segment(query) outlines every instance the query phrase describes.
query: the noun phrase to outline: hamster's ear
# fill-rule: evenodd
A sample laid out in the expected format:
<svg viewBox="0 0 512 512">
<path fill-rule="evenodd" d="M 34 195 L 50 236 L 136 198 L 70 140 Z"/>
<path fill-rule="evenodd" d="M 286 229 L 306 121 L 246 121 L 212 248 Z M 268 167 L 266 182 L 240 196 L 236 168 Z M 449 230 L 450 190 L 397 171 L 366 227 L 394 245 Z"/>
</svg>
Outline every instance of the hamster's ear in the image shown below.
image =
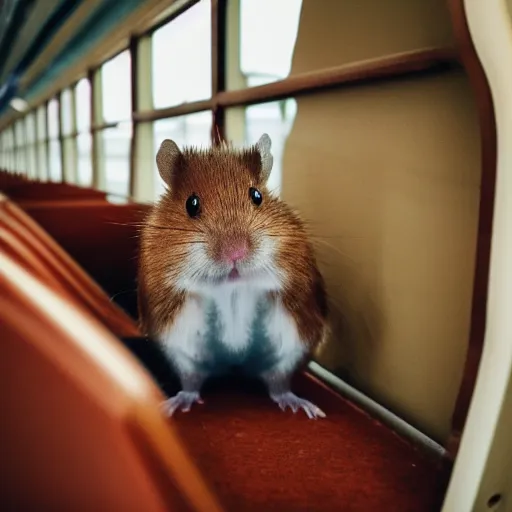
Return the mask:
<svg viewBox="0 0 512 512">
<path fill-rule="evenodd" d="M 156 156 L 156 161 L 159 173 L 164 182 L 169 186 L 171 186 L 172 177 L 174 176 L 179 166 L 182 154 L 176 143 L 173 140 L 167 139 L 162 142 Z"/>
<path fill-rule="evenodd" d="M 273 163 L 273 156 L 271 152 L 271 140 L 268 134 L 264 133 L 260 138 L 256 144 L 256 146 L 260 154 L 261 160 L 261 178 L 263 182 L 267 181 L 270 175 L 272 169 Z"/>
</svg>

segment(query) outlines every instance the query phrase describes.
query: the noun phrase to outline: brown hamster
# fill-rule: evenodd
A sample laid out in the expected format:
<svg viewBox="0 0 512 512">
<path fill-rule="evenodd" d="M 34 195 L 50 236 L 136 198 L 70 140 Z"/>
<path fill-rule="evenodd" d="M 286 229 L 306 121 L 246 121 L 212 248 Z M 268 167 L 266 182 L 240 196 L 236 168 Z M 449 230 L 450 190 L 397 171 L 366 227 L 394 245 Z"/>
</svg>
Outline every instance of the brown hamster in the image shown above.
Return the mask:
<svg viewBox="0 0 512 512">
<path fill-rule="evenodd" d="M 200 392 L 204 380 L 235 365 L 262 379 L 268 388 L 270 396 L 283 410 L 288 406 L 295 412 L 302 408 L 310 418 L 325 417 L 324 413 L 312 403 L 293 394 L 290 388 L 290 379 L 294 372 L 307 361 L 312 351 L 326 336 L 328 310 L 324 284 L 302 221 L 285 203 L 272 195 L 266 185 L 273 163 L 270 137 L 265 133 L 253 147 L 234 149 L 226 145 L 209 149 L 179 148 L 172 140 L 164 140 L 156 156 L 159 174 L 168 187 L 149 215 L 142 230 L 139 276 L 139 309 L 143 331 L 159 341 L 181 380 L 182 391 L 165 402 L 165 409 L 170 416 L 177 410 L 188 411 L 194 402 L 202 403 Z"/>
</svg>

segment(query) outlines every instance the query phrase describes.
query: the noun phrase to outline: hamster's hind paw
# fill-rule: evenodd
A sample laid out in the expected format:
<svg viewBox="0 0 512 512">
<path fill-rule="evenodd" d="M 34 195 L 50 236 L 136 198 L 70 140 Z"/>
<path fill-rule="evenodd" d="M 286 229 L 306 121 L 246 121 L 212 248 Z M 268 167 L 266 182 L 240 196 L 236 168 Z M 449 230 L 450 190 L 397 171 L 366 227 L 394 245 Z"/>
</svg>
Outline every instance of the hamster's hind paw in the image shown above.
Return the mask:
<svg viewBox="0 0 512 512">
<path fill-rule="evenodd" d="M 194 402 L 196 402 L 202 405 L 203 401 L 200 396 L 199 392 L 181 391 L 174 396 L 164 401 L 161 405 L 162 411 L 168 416 L 172 416 L 177 409 L 181 410 L 183 412 L 189 412 Z"/>
<path fill-rule="evenodd" d="M 290 407 L 295 414 L 299 409 L 303 409 L 310 420 L 318 417 L 325 418 L 326 414 L 318 407 L 312 403 L 299 397 L 291 392 L 285 392 L 283 393 L 270 395 L 272 400 L 277 403 L 281 410 L 285 411 L 286 407 Z"/>
</svg>

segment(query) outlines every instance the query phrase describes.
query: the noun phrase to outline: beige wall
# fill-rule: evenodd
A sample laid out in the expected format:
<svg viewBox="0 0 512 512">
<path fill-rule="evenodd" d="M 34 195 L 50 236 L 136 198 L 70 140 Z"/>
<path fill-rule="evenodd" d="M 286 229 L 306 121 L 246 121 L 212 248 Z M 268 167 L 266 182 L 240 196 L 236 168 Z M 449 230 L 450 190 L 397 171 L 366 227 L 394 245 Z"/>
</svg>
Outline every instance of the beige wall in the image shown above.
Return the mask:
<svg viewBox="0 0 512 512">
<path fill-rule="evenodd" d="M 416 49 L 440 46 L 449 46 L 454 41 L 446 0 L 302 0 L 302 9 L 291 74 L 300 73 Z"/>
<path fill-rule="evenodd" d="M 333 337 L 319 356 L 319 362 L 359 387 L 441 442 L 448 437 L 451 416 L 461 376 L 468 339 L 480 180 L 480 150 L 476 107 L 464 72 L 452 71 L 434 76 L 387 82 L 297 98 L 298 112 L 284 150 L 282 196 L 301 210 L 311 226 L 333 303 L 335 328 Z M 292 73 L 424 47 L 449 45 L 452 40 L 449 17 L 444 0 L 304 0 L 294 57 Z"/>
</svg>

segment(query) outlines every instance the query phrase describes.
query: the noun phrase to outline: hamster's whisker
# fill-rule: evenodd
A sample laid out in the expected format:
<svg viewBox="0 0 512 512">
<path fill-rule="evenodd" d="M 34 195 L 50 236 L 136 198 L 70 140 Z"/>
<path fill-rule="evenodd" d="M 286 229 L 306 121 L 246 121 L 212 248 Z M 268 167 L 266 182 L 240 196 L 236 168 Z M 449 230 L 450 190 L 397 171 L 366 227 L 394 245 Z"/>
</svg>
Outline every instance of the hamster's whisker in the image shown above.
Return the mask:
<svg viewBox="0 0 512 512">
<path fill-rule="evenodd" d="M 196 244 L 204 244 L 208 243 L 204 240 L 200 240 L 182 241 L 179 240 L 175 241 L 171 241 L 170 243 L 172 247 L 181 246 L 190 246 Z"/>
<path fill-rule="evenodd" d="M 204 244 L 208 243 L 204 240 L 192 240 L 190 241 L 175 241 L 171 242 L 172 246 L 183 245 L 200 244 Z"/>
<path fill-rule="evenodd" d="M 264 262 L 263 265 L 260 266 L 261 270 L 262 270 L 268 274 L 273 277 L 275 276 L 275 273 L 272 267 L 269 262 Z"/>
<path fill-rule="evenodd" d="M 199 268 L 193 269 L 193 270 L 189 277 L 189 279 L 198 281 L 202 276 L 203 273 L 203 269 L 198 267 Z"/>
<path fill-rule="evenodd" d="M 113 225 L 123 226 L 138 227 L 144 227 L 145 225 L 144 223 L 138 222 L 123 222 L 107 221 L 106 224 Z"/>
<path fill-rule="evenodd" d="M 156 229 L 160 229 L 164 230 L 180 232 L 197 233 L 203 233 L 203 231 L 198 229 L 194 230 L 193 229 L 189 229 L 179 228 L 171 226 L 164 226 L 152 224 L 147 224 L 144 226 Z"/>
<path fill-rule="evenodd" d="M 273 234 L 265 233 L 265 237 L 266 236 L 274 238 L 280 238 L 288 240 L 296 240 L 300 241 L 303 240 L 300 236 L 294 233 L 280 234 Z"/>
</svg>

